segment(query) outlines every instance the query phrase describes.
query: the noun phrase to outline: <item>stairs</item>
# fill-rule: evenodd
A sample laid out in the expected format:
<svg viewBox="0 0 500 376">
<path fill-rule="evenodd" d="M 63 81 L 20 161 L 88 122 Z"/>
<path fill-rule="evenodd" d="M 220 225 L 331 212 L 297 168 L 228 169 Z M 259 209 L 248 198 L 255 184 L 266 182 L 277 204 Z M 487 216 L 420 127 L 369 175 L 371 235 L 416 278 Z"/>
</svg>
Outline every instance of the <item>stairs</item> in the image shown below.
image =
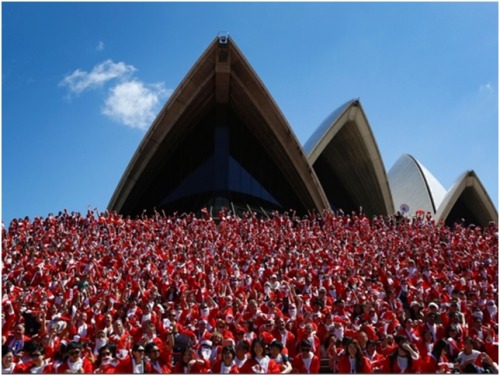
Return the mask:
<svg viewBox="0 0 500 376">
<path fill-rule="evenodd" d="M 320 362 L 320 368 L 319 373 L 322 374 L 329 374 L 333 373 L 331 369 L 330 370 L 329 359 L 328 357 L 321 357 Z"/>
</svg>

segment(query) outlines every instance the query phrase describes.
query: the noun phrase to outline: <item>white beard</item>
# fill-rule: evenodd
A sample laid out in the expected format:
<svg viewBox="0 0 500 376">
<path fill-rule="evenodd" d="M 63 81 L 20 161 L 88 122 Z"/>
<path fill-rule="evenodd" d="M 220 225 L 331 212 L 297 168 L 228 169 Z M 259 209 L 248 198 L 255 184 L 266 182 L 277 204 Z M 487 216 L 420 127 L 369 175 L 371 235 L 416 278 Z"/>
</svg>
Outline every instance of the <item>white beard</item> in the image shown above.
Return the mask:
<svg viewBox="0 0 500 376">
<path fill-rule="evenodd" d="M 491 317 L 492 317 L 496 316 L 497 312 L 497 307 L 495 306 L 487 306 L 488 313 L 489 313 Z"/>
<path fill-rule="evenodd" d="M 96 349 L 98 350 L 107 344 L 108 341 L 105 339 L 96 339 L 95 346 L 96 344 Z"/>
<path fill-rule="evenodd" d="M 336 338 L 341 340 L 343 339 L 344 331 L 343 327 L 339 328 L 334 330 L 334 334 Z"/>
<path fill-rule="evenodd" d="M 203 349 L 202 351 L 201 349 L 201 354 L 202 358 L 206 360 L 210 359 L 210 358 L 212 351 L 211 349 Z"/>
<path fill-rule="evenodd" d="M 113 359 L 109 357 L 105 357 L 107 358 L 103 358 L 101 362 L 102 365 L 106 365 L 111 363 Z"/>
<path fill-rule="evenodd" d="M 209 310 L 207 309 L 204 309 L 200 310 L 200 317 L 204 319 L 208 317 L 209 315 Z"/>
</svg>

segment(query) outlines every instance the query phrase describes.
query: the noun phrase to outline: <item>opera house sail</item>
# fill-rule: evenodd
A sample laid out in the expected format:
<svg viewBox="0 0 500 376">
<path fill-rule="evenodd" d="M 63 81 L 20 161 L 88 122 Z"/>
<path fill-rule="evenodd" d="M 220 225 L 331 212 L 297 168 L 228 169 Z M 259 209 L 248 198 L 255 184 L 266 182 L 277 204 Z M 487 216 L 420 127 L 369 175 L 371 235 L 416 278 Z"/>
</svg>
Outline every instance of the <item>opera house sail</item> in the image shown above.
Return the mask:
<svg viewBox="0 0 500 376">
<path fill-rule="evenodd" d="M 283 210 L 294 209 L 301 213 L 311 209 L 328 209 L 328 201 L 296 137 L 277 106 L 256 74 L 230 38 L 216 38 L 198 60 L 168 101 L 153 123 L 129 164 L 109 204 L 109 208 L 121 213 L 135 215 L 155 208 L 167 211 L 196 211 L 204 207 L 217 209 L 224 206 L 241 210 Z"/>
<path fill-rule="evenodd" d="M 450 189 L 446 190 L 432 174 L 413 157 L 404 154 L 387 173 L 366 115 L 358 99 L 350 100 L 329 115 L 302 147 L 274 100 L 232 39 L 226 34 L 213 40 L 171 96 L 146 133 L 117 186 L 108 206 L 109 210 L 132 216 L 163 210 L 167 213 L 180 212 L 198 212 L 205 208 L 213 215 L 224 207 L 234 212 L 251 211 L 266 214 L 275 210 L 281 211 L 294 210 L 299 214 L 326 209 L 341 210 L 345 213 L 362 211 L 366 216 L 399 214 L 411 216 L 420 210 L 431 214 L 433 219 L 447 223 L 475 223 L 484 226 L 492 221 L 497 222 L 497 211 L 474 171 L 465 172 Z"/>
<path fill-rule="evenodd" d="M 396 210 L 406 213 L 413 214 L 418 210 L 430 213 L 435 220 L 451 226 L 456 223 L 471 224 L 486 226 L 491 222 L 498 222 L 498 214 L 489 196 L 474 171 L 466 171 L 459 177 L 450 189 L 446 190 L 436 178 L 418 161 L 410 155 L 404 153 L 392 167 L 388 173 L 389 180 Z"/>
<path fill-rule="evenodd" d="M 353 211 L 357 212 L 361 211 L 369 216 L 378 215 L 386 215 L 394 213 L 393 204 L 384 165 L 367 119 L 359 100 L 351 100 L 332 113 L 309 139 L 304 146 L 310 163 L 318 176 L 328 198 L 332 208 L 349 212 Z"/>
</svg>

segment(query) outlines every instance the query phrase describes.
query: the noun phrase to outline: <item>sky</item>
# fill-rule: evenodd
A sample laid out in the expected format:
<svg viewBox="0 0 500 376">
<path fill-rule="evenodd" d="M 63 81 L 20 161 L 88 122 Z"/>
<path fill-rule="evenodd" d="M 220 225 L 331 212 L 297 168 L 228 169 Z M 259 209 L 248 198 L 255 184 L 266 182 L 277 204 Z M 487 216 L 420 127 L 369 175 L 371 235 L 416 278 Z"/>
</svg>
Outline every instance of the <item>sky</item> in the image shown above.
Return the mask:
<svg viewBox="0 0 500 376">
<path fill-rule="evenodd" d="M 171 3 L 89 2 L 74 3 L 2 2 L 2 221 L 7 227 L 13 218 L 42 217 L 65 210 L 85 213 L 89 208 L 104 211 L 124 171 L 152 121 L 196 61 L 220 32 L 228 33 L 263 82 L 302 145 L 329 114 L 350 99 L 359 98 L 366 114 L 387 172 L 404 152 L 416 157 L 448 190 L 464 171 L 474 170 L 498 209 L 498 2 L 414 2 L 410 3 L 334 2 L 234 2 Z"/>
</svg>

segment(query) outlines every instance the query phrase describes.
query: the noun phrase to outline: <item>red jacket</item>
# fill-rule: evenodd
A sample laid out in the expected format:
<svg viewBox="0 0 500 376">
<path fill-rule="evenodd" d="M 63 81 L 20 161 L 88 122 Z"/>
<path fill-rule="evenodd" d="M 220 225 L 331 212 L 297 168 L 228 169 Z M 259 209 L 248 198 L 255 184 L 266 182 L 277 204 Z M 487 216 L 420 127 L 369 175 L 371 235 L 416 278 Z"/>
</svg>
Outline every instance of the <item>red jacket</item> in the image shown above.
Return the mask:
<svg viewBox="0 0 500 376">
<path fill-rule="evenodd" d="M 419 373 L 420 369 L 418 360 L 412 360 L 412 362 L 411 366 L 407 368 L 404 372 L 400 369 L 396 360 L 397 359 L 391 360 L 392 354 L 388 356 L 387 356 L 384 364 L 382 369 L 383 373 L 411 373 L 412 374 Z"/>
<path fill-rule="evenodd" d="M 151 373 L 158 374 L 168 374 L 172 373 L 172 371 L 168 364 L 160 360 L 155 361 L 157 362 L 149 361 L 149 363 L 151 366 Z"/>
<path fill-rule="evenodd" d="M 212 373 L 217 374 L 221 374 L 222 360 L 218 360 L 212 365 L 211 369 Z M 240 373 L 238 366 L 235 363 L 230 369 L 229 373 L 233 374 Z"/>
<path fill-rule="evenodd" d="M 118 365 L 118 362 L 114 361 L 110 363 L 105 365 L 102 365 L 98 367 L 95 364 L 94 367 L 94 373 L 105 374 L 114 374 L 117 372 L 116 369 Z"/>
<path fill-rule="evenodd" d="M 292 363 L 293 373 L 308 374 L 310 374 L 319 373 L 320 367 L 320 360 L 318 356 L 314 355 L 313 356 L 308 370 L 305 365 L 303 359 L 300 355 L 297 355 L 294 359 Z"/>
<path fill-rule="evenodd" d="M 296 353 L 296 343 L 297 345 L 296 337 L 293 333 L 287 330 L 286 333 L 286 343 L 282 341 L 282 336 L 278 329 L 274 329 L 271 333 L 275 339 L 276 339 L 283 343 L 288 352 L 287 355 L 290 357 L 294 357 Z"/>
<path fill-rule="evenodd" d="M 133 373 L 133 365 L 132 356 L 128 355 L 125 359 L 121 360 L 116 368 L 116 373 L 130 374 Z M 150 363 L 148 362 L 144 359 L 143 361 L 144 367 L 144 373 L 152 373 L 152 369 Z"/>
<path fill-rule="evenodd" d="M 173 373 L 180 374 L 184 374 L 188 373 L 193 374 L 208 373 L 210 370 L 210 363 L 208 360 L 204 360 L 204 364 L 197 363 L 192 366 L 189 370 L 185 369 L 185 365 L 183 361 L 181 361 L 177 362 L 174 368 Z"/>
<path fill-rule="evenodd" d="M 83 369 L 83 373 L 92 373 L 93 371 L 93 366 L 91 362 L 86 358 L 83 358 L 83 363 L 81 368 Z M 57 368 L 56 373 L 60 374 L 63 373 L 67 373 L 66 371 L 70 369 L 69 363 L 69 359 L 65 361 Z"/>
<path fill-rule="evenodd" d="M 337 365 L 338 369 L 338 373 L 343 374 L 347 374 L 351 373 L 351 366 L 349 358 L 350 357 L 346 355 L 339 357 Z M 372 366 L 369 360 L 364 356 L 363 356 L 362 360 L 361 369 L 357 370 L 356 369 L 356 373 L 373 373 L 372 368 Z"/>
<path fill-rule="evenodd" d="M 248 359 L 240 369 L 240 373 L 247 373 L 252 374 L 259 373 L 261 372 L 256 372 L 254 367 L 260 367 L 260 364 L 254 359 Z M 281 367 L 272 359 L 270 359 L 268 364 L 268 368 L 266 373 L 280 373 L 281 371 Z"/>
<path fill-rule="evenodd" d="M 428 373 L 432 374 L 441 373 L 450 373 L 453 367 L 452 363 L 450 368 L 449 363 L 447 357 L 443 357 L 438 361 L 432 354 L 428 354 L 423 357 L 422 370 L 423 373 Z"/>
</svg>

